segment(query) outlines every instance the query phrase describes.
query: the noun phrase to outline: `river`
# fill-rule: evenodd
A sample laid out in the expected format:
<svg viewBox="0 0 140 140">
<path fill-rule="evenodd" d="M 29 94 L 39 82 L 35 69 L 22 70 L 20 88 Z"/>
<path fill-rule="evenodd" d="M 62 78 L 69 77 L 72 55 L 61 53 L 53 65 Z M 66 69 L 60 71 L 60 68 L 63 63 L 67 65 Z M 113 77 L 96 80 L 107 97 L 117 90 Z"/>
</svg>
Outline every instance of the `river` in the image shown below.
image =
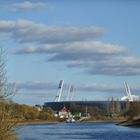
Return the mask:
<svg viewBox="0 0 140 140">
<path fill-rule="evenodd" d="M 58 124 L 37 125 L 33 125 L 19 126 L 16 130 L 16 132 L 20 140 L 140 140 L 140 128 L 138 128 L 124 127 L 115 125 L 115 123 L 60 123 Z"/>
</svg>

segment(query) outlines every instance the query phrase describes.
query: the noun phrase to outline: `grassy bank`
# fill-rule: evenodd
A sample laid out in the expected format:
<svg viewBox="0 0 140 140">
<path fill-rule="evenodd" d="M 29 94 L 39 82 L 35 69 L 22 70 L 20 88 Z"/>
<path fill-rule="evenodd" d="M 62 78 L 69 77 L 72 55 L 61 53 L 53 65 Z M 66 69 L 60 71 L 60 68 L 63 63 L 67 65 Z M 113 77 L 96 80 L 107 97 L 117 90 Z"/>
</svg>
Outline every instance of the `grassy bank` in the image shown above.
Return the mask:
<svg viewBox="0 0 140 140">
<path fill-rule="evenodd" d="M 114 118 L 110 117 L 112 118 L 108 117 L 110 118 L 106 118 L 94 119 L 90 119 L 82 121 L 84 122 L 119 122 L 117 123 L 125 121 L 125 118 Z"/>
<path fill-rule="evenodd" d="M 132 120 L 129 120 L 118 123 L 118 125 L 123 126 L 128 126 L 135 127 L 139 127 L 140 129 L 140 119 L 136 119 Z"/>
<path fill-rule="evenodd" d="M 90 122 L 88 123 L 92 122 L 90 123 L 94 122 L 92 123 L 96 122 L 94 123 L 99 122 L 117 122 L 119 123 L 125 120 L 119 120 L 113 119 L 115 120 L 86 120 L 81 122 Z"/>
<path fill-rule="evenodd" d="M 25 125 L 38 124 L 46 124 L 55 123 L 59 123 L 59 121 L 45 120 L 29 120 L 27 121 L 19 121 L 18 120 L 17 125 Z"/>
<path fill-rule="evenodd" d="M 25 125 L 40 124 L 46 124 L 55 123 L 53 124 L 58 123 L 63 123 L 63 121 L 59 121 L 47 120 L 30 120 L 26 121 L 19 121 L 18 120 L 17 125 Z M 95 123 L 98 122 L 121 122 L 125 120 L 123 119 L 90 119 L 86 120 L 81 121 L 83 122 Z"/>
</svg>

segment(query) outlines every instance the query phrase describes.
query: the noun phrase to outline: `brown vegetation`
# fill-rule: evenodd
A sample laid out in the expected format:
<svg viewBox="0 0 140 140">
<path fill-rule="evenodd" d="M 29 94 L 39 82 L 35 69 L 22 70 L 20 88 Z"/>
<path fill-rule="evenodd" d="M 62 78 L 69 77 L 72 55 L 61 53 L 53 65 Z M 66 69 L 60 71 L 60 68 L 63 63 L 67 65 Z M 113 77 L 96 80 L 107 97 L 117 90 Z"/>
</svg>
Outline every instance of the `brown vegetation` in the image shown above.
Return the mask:
<svg viewBox="0 0 140 140">
<path fill-rule="evenodd" d="M 16 140 L 16 137 L 13 135 L 12 130 L 16 123 L 15 121 L 12 121 L 14 117 L 14 111 L 12 107 L 13 106 L 9 104 L 8 97 L 15 92 L 11 92 L 11 89 L 10 91 L 7 85 L 6 73 L 5 66 L 5 62 L 3 58 L 3 52 L 1 48 L 0 49 L 0 140 Z"/>
<path fill-rule="evenodd" d="M 52 109 L 50 108 L 43 109 L 40 111 L 34 107 L 32 106 L 27 105 L 23 105 L 15 104 L 13 102 L 13 108 L 15 112 L 15 116 L 14 117 L 18 122 L 21 121 L 19 122 L 23 121 L 27 121 L 42 120 L 55 120 L 55 117 L 54 117 Z"/>
<path fill-rule="evenodd" d="M 130 102 L 129 107 L 126 113 L 125 114 L 128 118 L 130 120 L 137 119 L 138 118 L 139 120 L 140 116 L 140 101 L 136 101 L 134 102 Z"/>
<path fill-rule="evenodd" d="M 124 116 L 128 119 L 118 124 L 119 125 L 124 126 L 139 127 L 140 127 L 140 101 L 135 101 L 133 102 L 127 102 L 127 109 L 125 113 L 124 112 Z"/>
<path fill-rule="evenodd" d="M 8 103 L 7 104 L 5 100 L 4 103 L 2 100 L 0 103 L 0 140 L 15 140 L 17 139 L 14 135 L 12 131 L 13 127 L 17 126 L 16 125 L 16 121 L 13 120 L 14 116 L 14 112 L 12 106 L 11 107 Z"/>
</svg>

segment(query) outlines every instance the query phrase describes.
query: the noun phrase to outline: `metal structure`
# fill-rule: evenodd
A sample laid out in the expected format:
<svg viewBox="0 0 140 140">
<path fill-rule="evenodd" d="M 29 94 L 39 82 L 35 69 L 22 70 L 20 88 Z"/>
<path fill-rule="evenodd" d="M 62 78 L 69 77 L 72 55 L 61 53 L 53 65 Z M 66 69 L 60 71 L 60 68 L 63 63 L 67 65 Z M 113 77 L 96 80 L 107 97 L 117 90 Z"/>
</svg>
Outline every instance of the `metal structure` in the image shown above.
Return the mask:
<svg viewBox="0 0 140 140">
<path fill-rule="evenodd" d="M 74 89 L 75 89 L 73 85 L 72 84 L 70 91 L 71 94 L 70 101 L 74 100 L 73 99 L 74 93 Z"/>
<path fill-rule="evenodd" d="M 66 100 L 69 101 L 70 93 L 71 85 L 70 85 L 68 90 L 68 94 L 67 95 Z"/>
<path fill-rule="evenodd" d="M 60 102 L 63 89 L 64 84 L 64 80 L 60 80 L 60 82 L 58 88 L 57 94 L 55 100 L 55 102 Z"/>
<path fill-rule="evenodd" d="M 72 101 L 74 93 L 74 86 L 72 85 L 70 85 L 68 91 L 67 97 L 67 101 Z"/>
<path fill-rule="evenodd" d="M 124 82 L 125 88 L 125 90 L 127 94 L 127 96 L 124 96 L 120 99 L 123 101 L 131 101 L 129 102 L 138 101 L 139 100 L 139 96 L 137 96 L 132 94 L 129 86 L 126 82 Z"/>
</svg>

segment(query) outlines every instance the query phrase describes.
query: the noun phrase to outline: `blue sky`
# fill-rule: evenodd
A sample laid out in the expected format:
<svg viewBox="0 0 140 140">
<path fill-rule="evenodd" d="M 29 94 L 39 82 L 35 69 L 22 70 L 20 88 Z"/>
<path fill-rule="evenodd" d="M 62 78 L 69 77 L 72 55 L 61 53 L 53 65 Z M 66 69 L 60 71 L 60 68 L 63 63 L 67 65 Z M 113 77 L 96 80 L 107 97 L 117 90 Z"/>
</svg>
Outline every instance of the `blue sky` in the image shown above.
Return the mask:
<svg viewBox="0 0 140 140">
<path fill-rule="evenodd" d="M 75 86 L 75 91 L 74 100 L 106 100 L 113 96 L 120 99 L 125 93 L 123 82 L 126 81 L 130 84 L 135 94 L 140 95 L 140 44 L 139 40 L 140 32 L 140 15 L 139 17 L 140 9 L 140 2 L 137 0 L 126 0 L 122 1 L 118 0 L 110 1 L 112 0 L 72 0 L 68 1 L 60 0 L 50 0 L 46 1 L 42 0 L 21 1 L 14 0 L 8 1 L 0 0 L 1 4 L 0 9 L 0 46 L 4 47 L 7 51 L 7 67 L 8 71 L 7 74 L 10 85 L 11 84 L 15 83 L 18 88 L 18 92 L 14 99 L 16 102 L 30 104 L 42 104 L 46 101 L 53 101 L 56 93 L 58 84 L 61 79 L 64 79 L 65 83 L 65 88 L 62 99 L 65 99 L 69 85 L 72 84 Z"/>
</svg>

